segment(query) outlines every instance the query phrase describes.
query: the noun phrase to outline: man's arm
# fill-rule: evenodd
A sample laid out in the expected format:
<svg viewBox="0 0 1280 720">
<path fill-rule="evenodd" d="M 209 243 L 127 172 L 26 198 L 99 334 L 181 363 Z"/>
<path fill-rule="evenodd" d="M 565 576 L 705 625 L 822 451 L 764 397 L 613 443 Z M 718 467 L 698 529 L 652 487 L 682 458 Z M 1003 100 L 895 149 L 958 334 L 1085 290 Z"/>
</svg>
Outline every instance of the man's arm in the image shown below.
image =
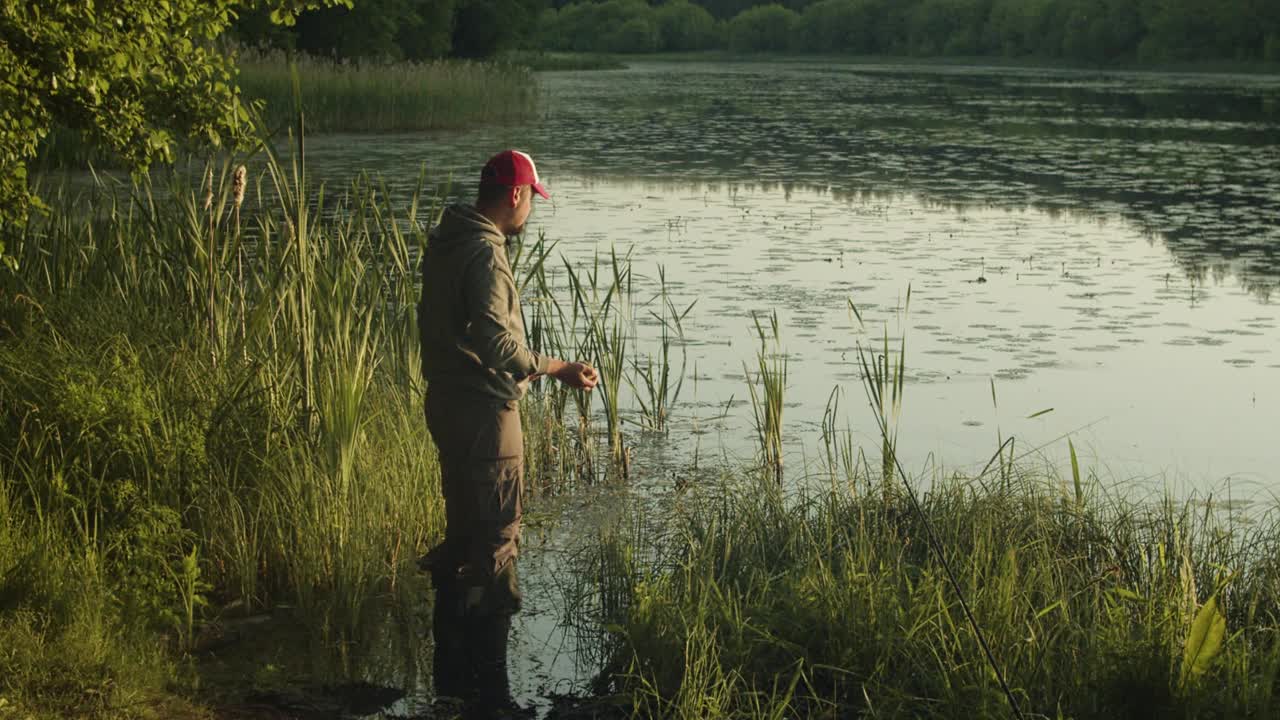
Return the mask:
<svg viewBox="0 0 1280 720">
<path fill-rule="evenodd" d="M 520 317 L 519 301 L 514 281 L 509 271 L 498 260 L 492 251 L 482 254 L 468 265 L 464 284 L 470 336 L 475 350 L 486 367 L 520 376 L 528 376 L 549 372 L 549 358 L 533 351 L 524 344 L 515 329 Z"/>
<path fill-rule="evenodd" d="M 486 367 L 520 376 L 549 375 L 572 387 L 591 390 L 599 380 L 597 370 L 584 363 L 568 362 L 535 352 L 525 345 L 514 330 L 520 316 L 519 298 L 513 278 L 504 263 L 500 263 L 493 253 L 483 255 L 469 266 L 465 283 L 471 335 L 475 350 Z"/>
</svg>

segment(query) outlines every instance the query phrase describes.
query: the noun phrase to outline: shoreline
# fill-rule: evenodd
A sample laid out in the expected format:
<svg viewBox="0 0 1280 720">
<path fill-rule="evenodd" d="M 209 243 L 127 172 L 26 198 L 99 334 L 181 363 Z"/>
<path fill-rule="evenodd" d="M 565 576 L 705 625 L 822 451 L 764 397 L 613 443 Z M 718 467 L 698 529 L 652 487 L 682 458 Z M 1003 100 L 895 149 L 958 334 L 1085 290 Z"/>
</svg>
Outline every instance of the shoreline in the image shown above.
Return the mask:
<svg viewBox="0 0 1280 720">
<path fill-rule="evenodd" d="M 1227 60 L 1166 62 L 1151 63 L 1132 61 L 1102 64 L 1048 58 L 991 56 L 844 55 L 784 53 L 743 53 L 723 50 L 688 52 L 665 52 L 638 54 L 553 53 L 570 59 L 577 56 L 595 58 L 601 61 L 611 60 L 627 65 L 637 62 L 664 62 L 673 63 L 696 62 L 804 64 L 826 63 L 851 66 L 878 65 L 918 66 L 924 68 L 948 67 L 1109 72 L 1122 73 L 1157 73 L 1161 74 L 1275 76 L 1280 80 L 1280 64 L 1261 61 L 1244 62 Z"/>
</svg>

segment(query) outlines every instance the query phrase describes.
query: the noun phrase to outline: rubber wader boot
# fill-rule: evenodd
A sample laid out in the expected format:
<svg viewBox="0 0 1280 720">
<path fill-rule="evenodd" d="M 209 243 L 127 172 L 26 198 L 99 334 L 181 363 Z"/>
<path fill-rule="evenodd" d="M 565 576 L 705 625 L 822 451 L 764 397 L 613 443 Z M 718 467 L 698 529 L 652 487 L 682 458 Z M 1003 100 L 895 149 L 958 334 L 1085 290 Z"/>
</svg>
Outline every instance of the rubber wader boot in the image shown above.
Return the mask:
<svg viewBox="0 0 1280 720">
<path fill-rule="evenodd" d="M 511 695 L 508 662 L 508 644 L 513 615 L 519 610 L 522 600 L 517 578 L 516 563 L 513 559 L 493 576 L 482 581 L 483 589 L 478 593 L 473 592 L 468 598 L 478 602 L 469 606 L 464 625 L 470 653 L 470 665 L 474 670 L 475 692 L 465 714 L 468 719 L 483 720 L 502 718 L 531 718 L 535 716 L 516 704 Z"/>
<path fill-rule="evenodd" d="M 465 717 L 469 720 L 531 719 L 536 717 L 536 712 L 530 708 L 524 708 L 517 704 L 511 694 L 508 666 L 508 641 L 513 617 L 506 612 L 493 615 L 469 617 L 467 625 L 472 642 L 476 672 L 477 692 L 473 700 L 468 704 Z"/>
<path fill-rule="evenodd" d="M 473 699 L 475 692 L 474 667 L 470 657 L 470 643 L 466 635 L 467 631 L 463 622 L 463 599 L 460 585 L 455 573 L 433 567 L 432 574 L 435 590 L 435 602 L 433 608 L 433 628 L 434 646 L 432 672 L 436 695 L 467 700 Z"/>
</svg>

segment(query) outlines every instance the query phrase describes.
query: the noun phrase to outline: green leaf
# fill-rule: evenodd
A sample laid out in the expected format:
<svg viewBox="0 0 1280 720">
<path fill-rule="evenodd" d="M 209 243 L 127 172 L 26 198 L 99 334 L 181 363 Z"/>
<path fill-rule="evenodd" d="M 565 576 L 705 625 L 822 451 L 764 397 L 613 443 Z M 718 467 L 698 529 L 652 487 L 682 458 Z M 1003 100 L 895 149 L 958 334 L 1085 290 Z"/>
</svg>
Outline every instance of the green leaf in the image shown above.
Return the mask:
<svg viewBox="0 0 1280 720">
<path fill-rule="evenodd" d="M 1218 608 L 1216 593 L 1201 608 L 1192 623 L 1183 654 L 1179 687 L 1185 690 L 1190 682 L 1201 676 L 1207 671 L 1222 649 L 1226 631 L 1226 620 Z"/>
<path fill-rule="evenodd" d="M 1069 452 L 1071 462 L 1073 482 L 1077 506 L 1083 505 L 1084 498 L 1077 455 L 1072 442 L 1068 437 Z"/>
</svg>

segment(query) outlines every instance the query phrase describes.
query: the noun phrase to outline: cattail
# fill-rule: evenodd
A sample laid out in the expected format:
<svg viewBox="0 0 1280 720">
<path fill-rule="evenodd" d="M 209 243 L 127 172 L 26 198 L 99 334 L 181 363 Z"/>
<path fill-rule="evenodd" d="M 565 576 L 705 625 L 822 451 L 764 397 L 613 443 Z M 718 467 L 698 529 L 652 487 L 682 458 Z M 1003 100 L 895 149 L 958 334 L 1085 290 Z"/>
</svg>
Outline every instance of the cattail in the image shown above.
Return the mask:
<svg viewBox="0 0 1280 720">
<path fill-rule="evenodd" d="M 205 182 L 204 182 L 206 193 L 203 207 L 206 212 L 210 210 L 213 202 L 213 176 L 211 167 L 206 168 Z"/>
<path fill-rule="evenodd" d="M 239 165 L 234 172 L 233 177 L 232 193 L 233 197 L 234 207 L 238 210 L 243 202 L 246 184 L 246 175 L 247 173 L 245 165 Z"/>
</svg>

